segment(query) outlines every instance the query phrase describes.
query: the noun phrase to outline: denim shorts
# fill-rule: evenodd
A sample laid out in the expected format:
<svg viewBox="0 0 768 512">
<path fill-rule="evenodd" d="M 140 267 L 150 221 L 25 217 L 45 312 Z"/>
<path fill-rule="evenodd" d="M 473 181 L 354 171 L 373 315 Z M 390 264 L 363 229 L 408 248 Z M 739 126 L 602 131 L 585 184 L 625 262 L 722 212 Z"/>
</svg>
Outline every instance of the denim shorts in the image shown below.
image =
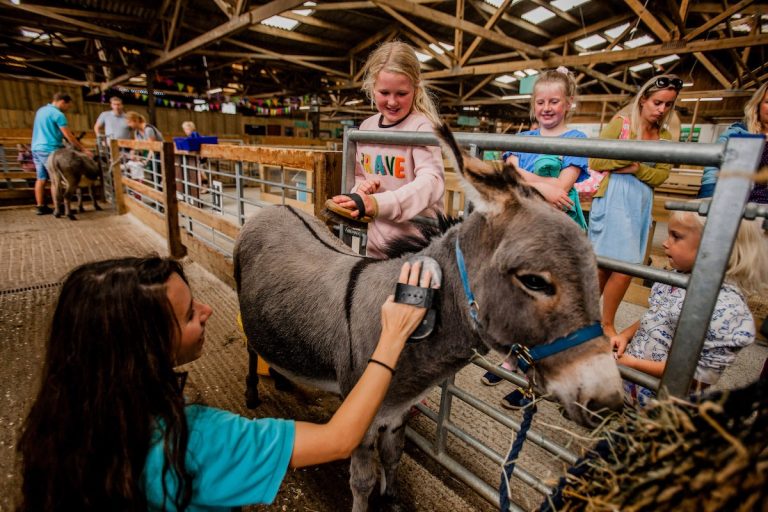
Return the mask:
<svg viewBox="0 0 768 512">
<path fill-rule="evenodd" d="M 32 151 L 32 155 L 34 164 L 36 169 L 37 179 L 42 180 L 46 180 L 50 179 L 48 172 L 45 166 L 50 152 L 40 151 Z"/>
</svg>

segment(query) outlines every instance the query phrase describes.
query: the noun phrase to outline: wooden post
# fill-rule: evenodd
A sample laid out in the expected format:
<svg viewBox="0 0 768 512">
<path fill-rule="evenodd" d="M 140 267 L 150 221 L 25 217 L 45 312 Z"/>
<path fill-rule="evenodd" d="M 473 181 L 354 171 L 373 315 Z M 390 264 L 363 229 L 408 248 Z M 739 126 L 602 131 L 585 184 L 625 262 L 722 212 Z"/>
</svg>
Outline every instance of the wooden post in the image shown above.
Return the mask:
<svg viewBox="0 0 768 512">
<path fill-rule="evenodd" d="M 182 244 L 181 237 L 181 232 L 178 219 L 178 207 L 176 191 L 175 162 L 175 148 L 173 142 L 163 142 L 162 156 L 161 161 L 161 168 L 163 179 L 163 190 L 165 202 L 165 219 L 169 253 L 174 258 L 183 258 L 187 253 L 187 248 Z"/>
<path fill-rule="evenodd" d="M 318 153 L 315 158 L 312 188 L 314 192 L 313 196 L 314 216 L 319 217 L 326 200 L 338 194 L 341 189 L 341 152 L 334 152 L 329 151 Z"/>
<path fill-rule="evenodd" d="M 122 183 L 121 164 L 121 153 L 117 140 L 112 139 L 110 142 L 111 166 L 111 171 L 113 186 L 113 198 L 117 212 L 120 215 L 127 213 Z"/>
<path fill-rule="evenodd" d="M 600 119 L 600 124 L 599 133 L 601 133 L 604 125 L 605 114 L 606 112 L 607 103 L 608 102 L 604 101 L 602 103 L 602 107 Z"/>
<path fill-rule="evenodd" d="M 694 107 L 694 111 L 692 117 L 690 129 L 686 142 L 691 142 L 696 121 L 697 121 L 698 110 L 699 108 L 700 100 L 697 99 L 697 100 Z"/>
</svg>

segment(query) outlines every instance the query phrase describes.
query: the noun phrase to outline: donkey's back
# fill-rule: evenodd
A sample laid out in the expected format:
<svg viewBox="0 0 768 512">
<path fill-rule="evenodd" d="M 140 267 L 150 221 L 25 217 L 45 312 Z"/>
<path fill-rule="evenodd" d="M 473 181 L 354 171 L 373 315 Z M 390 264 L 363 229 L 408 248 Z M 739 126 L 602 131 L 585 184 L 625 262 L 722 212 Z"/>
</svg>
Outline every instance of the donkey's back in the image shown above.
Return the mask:
<svg viewBox="0 0 768 512">
<path fill-rule="evenodd" d="M 250 344 L 265 360 L 291 377 L 308 382 L 325 389 L 338 390 L 337 380 L 341 354 L 337 347 L 348 337 L 344 303 L 351 299 L 347 295 L 348 276 L 364 259 L 334 237 L 323 223 L 288 206 L 277 206 L 264 209 L 248 219 L 242 229 L 234 250 L 235 273 L 244 329 Z"/>
</svg>

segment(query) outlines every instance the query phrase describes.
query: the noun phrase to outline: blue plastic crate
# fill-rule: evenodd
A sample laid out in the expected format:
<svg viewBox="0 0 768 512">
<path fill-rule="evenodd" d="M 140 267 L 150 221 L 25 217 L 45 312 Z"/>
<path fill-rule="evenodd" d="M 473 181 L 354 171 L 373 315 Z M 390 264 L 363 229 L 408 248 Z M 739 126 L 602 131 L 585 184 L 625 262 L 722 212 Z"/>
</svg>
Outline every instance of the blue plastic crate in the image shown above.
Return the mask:
<svg viewBox="0 0 768 512">
<path fill-rule="evenodd" d="M 174 137 L 173 139 L 177 149 L 184 151 L 199 151 L 201 144 L 218 144 L 218 136 L 201 136 L 199 137 Z"/>
</svg>

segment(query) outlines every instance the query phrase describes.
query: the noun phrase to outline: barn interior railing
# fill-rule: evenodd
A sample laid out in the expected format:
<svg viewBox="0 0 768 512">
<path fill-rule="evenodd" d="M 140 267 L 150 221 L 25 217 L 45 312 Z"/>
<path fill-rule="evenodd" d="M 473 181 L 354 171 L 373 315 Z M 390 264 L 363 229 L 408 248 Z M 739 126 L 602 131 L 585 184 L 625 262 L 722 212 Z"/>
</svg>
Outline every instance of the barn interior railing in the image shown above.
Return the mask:
<svg viewBox="0 0 768 512">
<path fill-rule="evenodd" d="M 301 149 L 221 145 L 203 145 L 198 153 L 177 152 L 172 143 L 124 141 L 112 141 L 109 150 L 112 166 L 105 181 L 119 213 L 129 211 L 167 238 L 171 255 L 182 256 L 188 252 L 226 282 L 232 284 L 232 245 L 246 217 L 267 204 L 290 204 L 317 216 L 326 198 L 351 188 L 354 182 L 355 149 L 358 142 L 406 145 L 438 145 L 434 134 L 419 132 L 407 133 L 365 132 L 352 129 L 345 132 L 342 152 Z M 692 144 L 663 142 L 541 138 L 458 132 L 455 139 L 474 156 L 485 150 L 505 150 L 716 166 L 721 168 L 721 178 L 711 203 L 670 204 L 676 209 L 695 209 L 708 215 L 694 269 L 689 276 L 651 267 L 598 257 L 599 266 L 653 281 L 688 289 L 664 375 L 660 380 L 620 365 L 621 376 L 646 387 L 677 396 L 687 395 L 742 214 L 750 218 L 768 215 L 766 208 L 745 204 L 763 147 L 763 138 L 733 138 L 725 144 Z M 417 408 L 437 425 L 433 442 L 409 427 L 405 430 L 408 439 L 492 504 L 498 504 L 497 481 L 487 482 L 451 456 L 445 447 L 449 434 L 494 462 L 501 464 L 502 455 L 450 420 L 454 397 L 516 432 L 521 425 L 506 412 L 477 398 L 448 379 L 441 387 L 441 398 L 437 412 L 419 403 Z M 578 455 L 534 430 L 527 437 L 554 456 L 571 465 Z M 141 180 L 130 179 L 125 166 L 131 152 L 151 152 Z M 551 487 L 519 464 L 513 475 L 546 497 Z M 526 386 L 526 377 L 507 371 L 481 358 L 472 362 L 514 384 Z M 344 239 L 364 251 L 364 232 L 343 230 Z M 456 177 L 447 172 L 447 187 L 451 194 L 460 194 Z M 459 213 L 454 195 L 446 198 L 446 210 Z M 510 510 L 523 510 L 514 503 Z"/>
</svg>

